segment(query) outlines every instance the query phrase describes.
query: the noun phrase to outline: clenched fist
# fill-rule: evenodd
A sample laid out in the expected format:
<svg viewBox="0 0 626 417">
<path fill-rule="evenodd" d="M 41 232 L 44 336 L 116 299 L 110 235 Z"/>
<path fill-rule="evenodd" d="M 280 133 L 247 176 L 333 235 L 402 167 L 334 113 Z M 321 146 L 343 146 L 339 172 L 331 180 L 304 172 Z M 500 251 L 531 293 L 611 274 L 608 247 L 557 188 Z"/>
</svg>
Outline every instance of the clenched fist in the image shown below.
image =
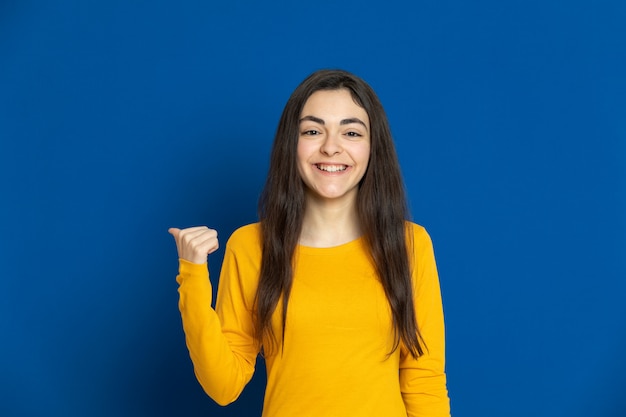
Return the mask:
<svg viewBox="0 0 626 417">
<path fill-rule="evenodd" d="M 217 231 L 204 226 L 200 226 L 183 229 L 171 228 L 167 231 L 175 238 L 179 258 L 183 259 L 192 263 L 201 264 L 207 262 L 207 256 L 218 249 L 219 245 L 217 235 Z"/>
</svg>

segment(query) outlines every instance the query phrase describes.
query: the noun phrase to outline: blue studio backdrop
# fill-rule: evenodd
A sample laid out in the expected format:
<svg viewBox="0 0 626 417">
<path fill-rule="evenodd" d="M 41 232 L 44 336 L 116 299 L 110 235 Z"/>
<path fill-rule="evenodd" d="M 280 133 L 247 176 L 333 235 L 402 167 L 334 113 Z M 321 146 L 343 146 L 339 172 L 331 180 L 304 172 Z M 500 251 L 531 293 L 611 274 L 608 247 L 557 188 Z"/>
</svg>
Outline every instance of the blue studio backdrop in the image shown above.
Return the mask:
<svg viewBox="0 0 626 417">
<path fill-rule="evenodd" d="M 320 68 L 344 68 L 361 76 L 377 90 L 390 119 L 410 199 L 413 219 L 428 229 L 434 241 L 446 313 L 448 381 L 453 415 L 469 417 L 626 416 L 626 347 L 626 3 L 619 1 L 502 1 L 272 2 L 18 1 L 0 1 L 0 169 L 2 229 L 0 233 L 0 416 L 259 416 L 265 376 L 261 360 L 256 375 L 237 402 L 222 409 L 205 395 L 194 378 L 177 309 L 176 250 L 167 228 L 206 224 L 220 231 L 222 246 L 235 227 L 256 221 L 256 202 L 264 180 L 273 135 L 287 96 L 306 75 Z M 222 250 L 209 258 L 212 281 L 217 284 Z"/>
</svg>

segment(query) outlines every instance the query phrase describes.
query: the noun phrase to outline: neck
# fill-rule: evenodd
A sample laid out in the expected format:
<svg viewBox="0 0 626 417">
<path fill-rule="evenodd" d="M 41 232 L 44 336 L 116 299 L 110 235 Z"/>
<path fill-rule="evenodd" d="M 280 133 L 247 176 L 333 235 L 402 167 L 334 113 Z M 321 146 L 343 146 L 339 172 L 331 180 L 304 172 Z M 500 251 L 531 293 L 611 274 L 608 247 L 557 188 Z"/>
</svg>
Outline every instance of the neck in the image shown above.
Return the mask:
<svg viewBox="0 0 626 417">
<path fill-rule="evenodd" d="M 306 200 L 306 206 L 303 221 L 302 230 L 299 243 L 304 246 L 317 247 L 328 247 L 337 246 L 354 240 L 360 237 L 361 231 L 356 208 L 356 198 L 338 201 L 318 199 L 313 196 L 307 195 Z"/>
</svg>

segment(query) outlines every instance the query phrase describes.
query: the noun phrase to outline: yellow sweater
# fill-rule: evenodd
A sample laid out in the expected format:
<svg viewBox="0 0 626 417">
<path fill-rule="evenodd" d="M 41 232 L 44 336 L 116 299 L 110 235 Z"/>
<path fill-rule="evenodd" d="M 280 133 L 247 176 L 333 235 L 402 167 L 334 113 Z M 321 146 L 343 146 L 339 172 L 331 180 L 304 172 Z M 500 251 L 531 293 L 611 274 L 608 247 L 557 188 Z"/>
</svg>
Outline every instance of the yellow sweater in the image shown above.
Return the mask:
<svg viewBox="0 0 626 417">
<path fill-rule="evenodd" d="M 348 416 L 355 417 L 446 416 L 450 414 L 444 367 L 444 325 L 439 283 L 430 237 L 421 226 L 411 224 L 414 235 L 415 264 L 413 270 L 414 295 L 418 325 L 427 346 L 427 353 L 415 361 L 402 346 L 389 356 L 393 343 L 393 327 L 388 303 L 361 238 L 337 247 L 327 248 L 297 247 L 294 279 L 289 303 L 283 353 L 276 349 L 265 356 L 268 377 L 263 410 L 263 417 Z M 260 228 L 258 223 L 239 228 L 229 239 L 222 267 L 215 311 L 211 307 L 212 291 L 206 264 L 200 265 L 181 260 L 178 278 L 180 299 L 179 305 L 187 344 L 197 378 L 208 395 L 222 406 L 234 401 L 252 376 L 256 359 L 261 347 L 254 339 L 252 314 L 261 258 Z M 276 335 L 280 335 L 280 312 L 276 311 L 273 322 Z"/>
</svg>

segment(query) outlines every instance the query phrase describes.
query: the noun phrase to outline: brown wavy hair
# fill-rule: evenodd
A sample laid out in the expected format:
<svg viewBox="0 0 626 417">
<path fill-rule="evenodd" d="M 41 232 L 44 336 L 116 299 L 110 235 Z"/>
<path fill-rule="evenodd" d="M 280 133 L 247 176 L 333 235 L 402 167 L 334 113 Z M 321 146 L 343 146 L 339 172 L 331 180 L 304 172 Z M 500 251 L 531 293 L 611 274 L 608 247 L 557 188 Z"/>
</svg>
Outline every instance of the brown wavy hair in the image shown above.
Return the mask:
<svg viewBox="0 0 626 417">
<path fill-rule="evenodd" d="M 305 186 L 298 172 L 296 157 L 301 112 L 308 98 L 316 91 L 345 89 L 350 92 L 355 103 L 365 109 L 369 117 L 371 133 L 371 147 L 368 167 L 360 183 L 357 198 L 357 210 L 361 228 L 391 309 L 394 332 L 394 345 L 390 353 L 396 350 L 401 342 L 415 358 L 424 353 L 424 344 L 417 327 L 411 279 L 411 262 L 407 239 L 407 220 L 409 216 L 401 173 L 387 118 L 379 99 L 371 87 L 359 77 L 343 70 L 320 70 L 310 75 L 294 90 L 283 111 L 277 129 L 271 155 L 268 175 L 259 202 L 259 216 L 262 234 L 262 261 L 256 299 L 256 339 L 269 341 L 273 346 L 277 340 L 271 325 L 272 316 L 282 298 L 282 343 L 283 347 L 288 305 L 293 277 L 293 256 L 301 234 L 305 202 Z M 263 346 L 266 353 L 269 346 Z"/>
</svg>

